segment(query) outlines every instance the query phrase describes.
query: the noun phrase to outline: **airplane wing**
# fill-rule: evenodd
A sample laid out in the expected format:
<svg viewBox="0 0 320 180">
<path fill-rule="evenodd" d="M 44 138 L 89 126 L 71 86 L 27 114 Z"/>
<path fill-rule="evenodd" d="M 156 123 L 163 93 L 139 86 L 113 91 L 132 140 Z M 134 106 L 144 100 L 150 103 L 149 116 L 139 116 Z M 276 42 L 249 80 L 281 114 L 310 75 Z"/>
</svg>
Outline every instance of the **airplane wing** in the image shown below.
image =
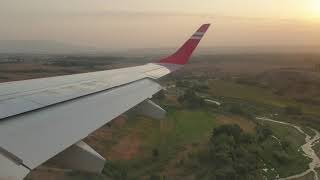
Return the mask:
<svg viewBox="0 0 320 180">
<path fill-rule="evenodd" d="M 103 159 L 89 147 L 81 141 L 91 133 L 118 116 L 136 106 L 144 106 L 143 111 L 161 108 L 147 100 L 163 88 L 155 80 L 170 73 L 182 67 L 187 62 L 203 36 L 209 27 L 209 24 L 204 24 L 174 54 L 155 63 L 150 63 L 140 66 L 104 71 L 46 78 L 3 83 L 0 84 L 0 179 L 22 179 L 33 169 L 50 159 L 67 150 L 71 152 L 71 156 L 75 156 L 73 160 L 67 157 L 67 161 L 75 166 L 85 164 L 78 161 L 86 155 L 76 156 L 79 151 L 83 151 L 95 154 L 95 158 Z"/>
</svg>

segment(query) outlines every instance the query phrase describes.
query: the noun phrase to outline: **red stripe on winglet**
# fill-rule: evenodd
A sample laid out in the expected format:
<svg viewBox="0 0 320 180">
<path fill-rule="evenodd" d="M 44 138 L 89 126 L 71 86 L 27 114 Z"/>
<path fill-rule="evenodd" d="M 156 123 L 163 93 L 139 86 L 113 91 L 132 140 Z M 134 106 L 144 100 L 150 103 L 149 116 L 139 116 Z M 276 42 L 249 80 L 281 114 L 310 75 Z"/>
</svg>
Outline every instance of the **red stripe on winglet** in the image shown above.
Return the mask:
<svg viewBox="0 0 320 180">
<path fill-rule="evenodd" d="M 158 62 L 162 63 L 177 64 L 182 65 L 187 63 L 194 50 L 195 50 L 201 39 L 191 37 L 191 38 L 184 43 L 183 46 L 178 49 L 175 53 L 170 56 L 163 59 Z M 210 25 L 211 24 L 205 24 L 201 26 L 196 32 L 201 32 L 205 33 L 208 29 Z"/>
</svg>

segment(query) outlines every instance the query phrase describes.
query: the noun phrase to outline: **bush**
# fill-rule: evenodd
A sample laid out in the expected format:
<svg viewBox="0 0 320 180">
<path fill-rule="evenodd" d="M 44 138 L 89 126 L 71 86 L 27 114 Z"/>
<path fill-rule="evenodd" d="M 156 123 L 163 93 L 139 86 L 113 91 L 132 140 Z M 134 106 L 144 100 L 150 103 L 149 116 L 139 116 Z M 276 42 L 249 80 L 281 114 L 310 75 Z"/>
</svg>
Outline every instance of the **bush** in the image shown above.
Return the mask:
<svg viewBox="0 0 320 180">
<path fill-rule="evenodd" d="M 301 107 L 293 106 L 289 106 L 285 107 L 285 113 L 289 115 L 302 115 L 302 111 Z"/>
<path fill-rule="evenodd" d="M 286 151 L 291 147 L 289 141 L 285 140 L 283 140 L 282 142 L 281 140 L 281 145 L 283 150 Z"/>
<path fill-rule="evenodd" d="M 263 142 L 264 141 L 273 134 L 273 133 L 270 127 L 263 125 L 259 124 L 256 128 L 257 134 L 257 138 L 259 142 Z"/>
<path fill-rule="evenodd" d="M 185 95 L 180 96 L 178 99 L 178 100 L 181 104 L 185 104 L 187 106 L 191 108 L 198 108 L 202 107 L 205 103 L 203 99 L 201 97 L 197 96 L 197 95 L 194 90 L 190 89 L 189 89 L 183 94 Z"/>
<path fill-rule="evenodd" d="M 154 148 L 152 151 L 152 155 L 155 159 L 156 158 L 159 156 L 159 152 L 158 149 Z"/>
<path fill-rule="evenodd" d="M 250 179 L 256 179 L 258 173 L 259 167 L 258 168 L 259 159 L 257 149 L 251 149 L 257 146 L 249 144 L 256 144 L 256 141 L 253 135 L 243 132 L 241 128 L 237 125 L 223 125 L 213 129 L 212 134 L 208 148 L 208 151 L 204 151 L 199 154 L 199 163 L 207 163 L 207 166 L 202 167 L 210 167 L 206 172 L 210 179 L 233 180 L 244 180 L 249 178 Z"/>
<path fill-rule="evenodd" d="M 161 180 L 161 177 L 158 175 L 151 175 L 150 178 L 150 180 Z"/>
<path fill-rule="evenodd" d="M 216 137 L 220 135 L 225 134 L 225 135 L 233 137 L 236 141 L 238 144 L 238 141 L 242 132 L 242 130 L 239 125 L 235 124 L 233 125 L 223 125 L 219 127 L 214 129 L 212 135 L 211 140 L 215 140 Z"/>
<path fill-rule="evenodd" d="M 240 115 L 241 115 L 245 114 L 243 110 L 240 105 L 236 104 L 234 104 L 229 107 L 229 112 L 233 114 Z"/>
<path fill-rule="evenodd" d="M 241 143 L 248 144 L 253 144 L 255 141 L 255 137 L 252 135 L 248 133 L 243 133 L 240 137 L 240 139 Z"/>
<path fill-rule="evenodd" d="M 103 175 L 104 174 L 109 177 L 116 180 L 123 180 L 127 179 L 127 173 L 125 169 L 109 161 L 105 164 L 103 171 Z"/>
</svg>

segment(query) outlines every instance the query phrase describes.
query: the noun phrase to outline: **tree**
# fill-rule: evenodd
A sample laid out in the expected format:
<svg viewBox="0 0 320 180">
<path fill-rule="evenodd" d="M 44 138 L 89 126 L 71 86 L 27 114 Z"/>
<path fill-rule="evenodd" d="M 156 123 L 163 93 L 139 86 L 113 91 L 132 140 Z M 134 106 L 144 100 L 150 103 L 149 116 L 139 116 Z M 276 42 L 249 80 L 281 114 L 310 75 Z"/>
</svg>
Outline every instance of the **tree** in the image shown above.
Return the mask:
<svg viewBox="0 0 320 180">
<path fill-rule="evenodd" d="M 157 148 L 154 148 L 152 151 L 152 155 L 155 159 L 156 158 L 159 156 L 159 152 Z"/>
<path fill-rule="evenodd" d="M 232 136 L 236 141 L 236 143 L 238 143 L 240 138 L 240 134 L 242 133 L 242 130 L 239 125 L 235 124 L 233 125 L 223 125 L 219 127 L 214 129 L 212 135 L 211 140 L 214 140 L 214 138 L 222 134 L 224 134 L 228 136 Z"/>
<path fill-rule="evenodd" d="M 259 165 L 259 159 L 258 154 L 256 149 L 252 149 L 252 147 L 256 147 L 256 145 L 251 145 L 257 143 L 253 135 L 243 132 L 239 125 L 233 124 L 235 125 L 222 125 L 218 127 L 213 129 L 212 134 L 208 148 L 209 150 L 207 151 L 208 155 L 200 155 L 201 160 L 200 163 L 207 163 L 206 167 L 210 168 L 206 171 L 210 179 L 223 180 L 239 180 L 256 179 L 258 173 Z"/>
<path fill-rule="evenodd" d="M 270 127 L 267 127 L 269 126 L 259 124 L 256 128 L 257 134 L 257 138 L 259 142 L 263 142 L 264 141 L 273 134 L 273 133 Z"/>
<path fill-rule="evenodd" d="M 282 142 L 281 140 L 281 145 L 283 150 L 286 151 L 290 148 L 290 145 L 289 141 L 285 140 L 283 140 Z"/>
<path fill-rule="evenodd" d="M 243 133 L 240 137 L 240 139 L 241 143 L 248 144 L 253 144 L 255 140 L 255 137 L 251 134 L 247 133 Z"/>
<path fill-rule="evenodd" d="M 229 111 L 230 113 L 238 115 L 243 115 L 244 113 L 240 105 L 236 104 L 234 104 L 230 106 Z"/>
<path fill-rule="evenodd" d="M 150 180 L 160 180 L 162 178 L 158 175 L 151 175 L 150 178 Z"/>
<path fill-rule="evenodd" d="M 187 106 L 191 108 L 198 108 L 203 106 L 204 104 L 204 100 L 196 94 L 194 90 L 192 89 L 188 89 L 183 95 L 178 98 L 178 100 L 181 104 L 185 104 Z"/>
<path fill-rule="evenodd" d="M 116 180 L 123 180 L 127 179 L 127 173 L 125 169 L 120 166 L 116 164 L 111 162 L 112 161 L 108 161 L 105 165 L 103 170 L 103 174 L 104 174 L 109 177 Z"/>
</svg>

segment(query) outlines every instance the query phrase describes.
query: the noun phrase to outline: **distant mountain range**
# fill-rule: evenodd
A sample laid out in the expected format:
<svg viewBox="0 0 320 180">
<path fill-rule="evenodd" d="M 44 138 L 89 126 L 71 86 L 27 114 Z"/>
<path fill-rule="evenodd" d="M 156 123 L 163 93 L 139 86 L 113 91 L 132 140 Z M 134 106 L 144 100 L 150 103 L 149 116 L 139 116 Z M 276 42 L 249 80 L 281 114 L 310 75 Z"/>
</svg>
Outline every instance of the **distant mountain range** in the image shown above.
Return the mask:
<svg viewBox="0 0 320 180">
<path fill-rule="evenodd" d="M 87 46 L 74 45 L 70 44 L 53 41 L 45 40 L 0 40 L 0 53 L 12 53 L 33 54 L 76 54 L 74 53 L 81 54 L 87 54 L 102 53 L 102 50 L 93 47 Z"/>
<path fill-rule="evenodd" d="M 102 49 L 90 46 L 80 45 L 75 45 L 61 42 L 46 40 L 0 40 L 0 54 L 14 54 L 18 53 L 25 54 L 109 54 L 125 56 L 139 56 L 144 55 L 161 56 L 166 55 L 175 51 L 178 47 L 158 48 L 142 48 L 120 49 L 111 49 L 107 47 Z M 202 47 L 197 50 L 196 54 L 217 54 L 221 53 L 226 54 L 235 54 L 258 53 L 320 53 L 320 45 L 310 45 L 306 46 L 302 45 L 300 46 L 262 46 L 240 47 L 222 47 L 220 46 Z"/>
</svg>

